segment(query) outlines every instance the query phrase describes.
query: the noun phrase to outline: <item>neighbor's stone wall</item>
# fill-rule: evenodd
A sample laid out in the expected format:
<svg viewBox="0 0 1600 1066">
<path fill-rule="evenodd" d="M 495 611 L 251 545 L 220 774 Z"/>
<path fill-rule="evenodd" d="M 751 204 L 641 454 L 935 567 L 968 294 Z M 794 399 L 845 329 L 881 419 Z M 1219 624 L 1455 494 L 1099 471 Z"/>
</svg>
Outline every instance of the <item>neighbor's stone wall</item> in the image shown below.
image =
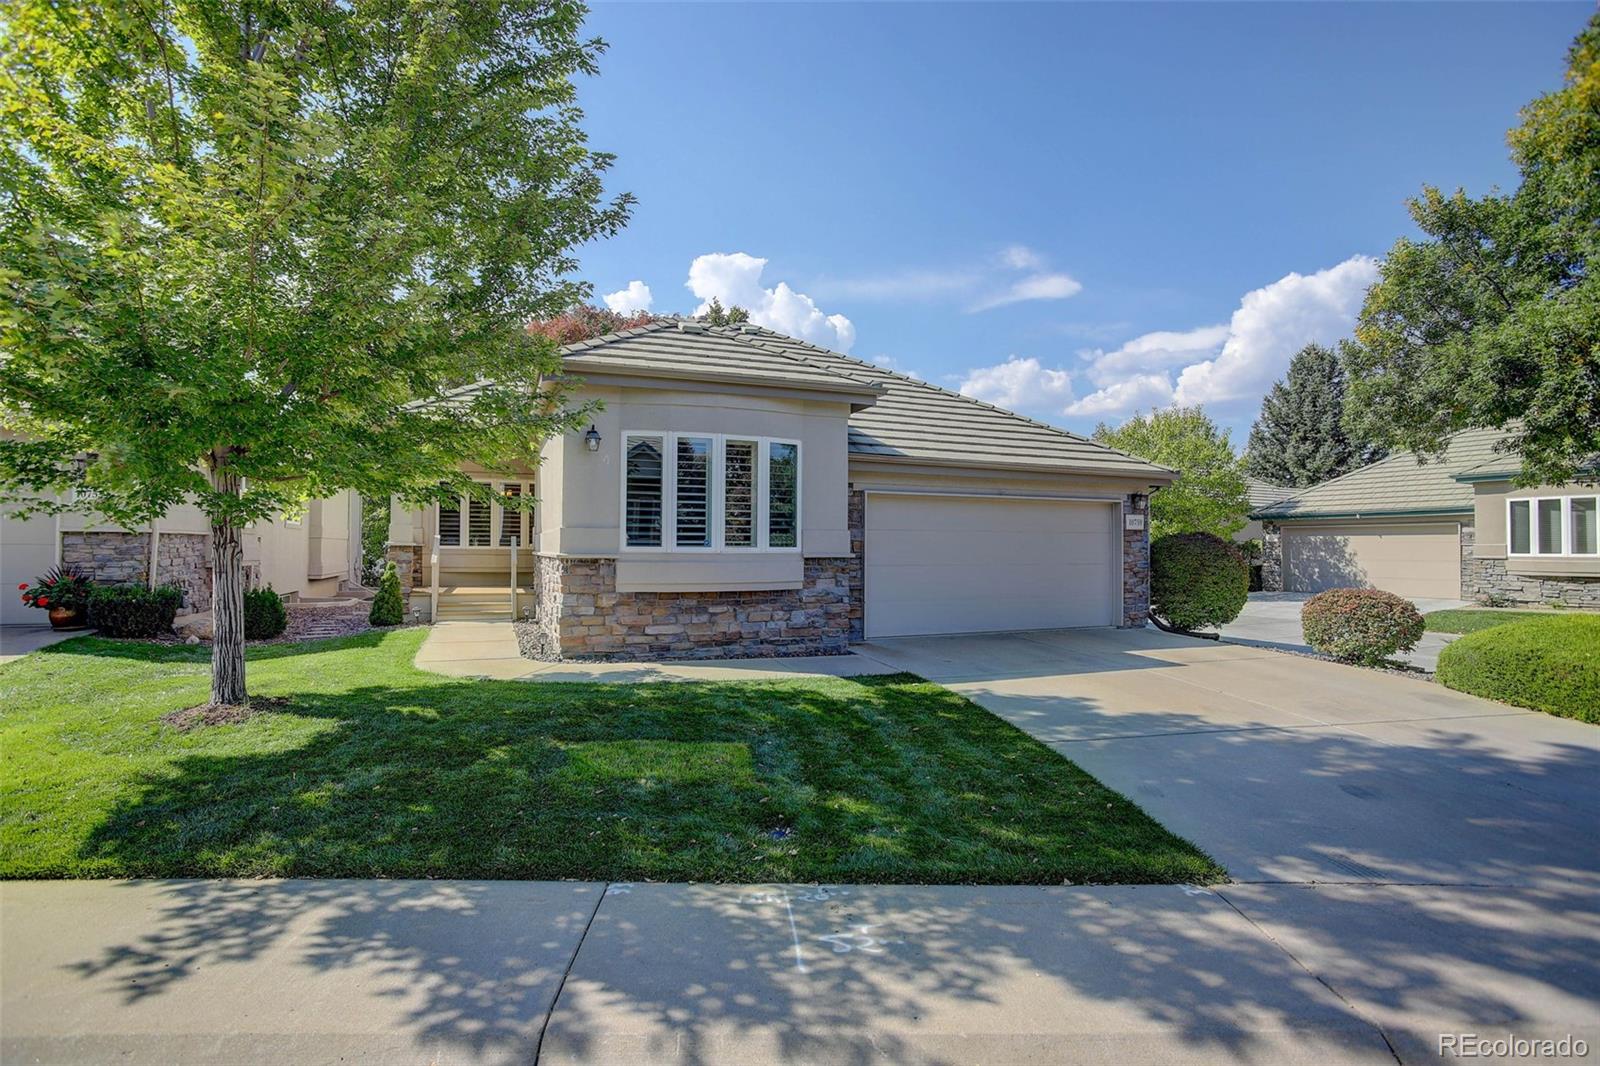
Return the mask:
<svg viewBox="0 0 1600 1066">
<path fill-rule="evenodd" d="M 212 575 L 210 557 L 210 536 L 206 534 L 163 533 L 158 537 L 157 583 L 178 585 L 185 593 L 184 610 L 192 612 L 202 612 L 210 609 L 212 602 Z"/>
<path fill-rule="evenodd" d="M 833 654 L 846 652 L 853 627 L 860 626 L 859 599 L 851 595 L 860 573 L 859 557 L 805 559 L 802 589 L 704 592 L 617 592 L 614 559 L 540 556 L 537 570 L 538 625 L 543 652 L 565 659 L 637 660 L 725 658 Z"/>
<path fill-rule="evenodd" d="M 143 533 L 89 531 L 62 533 L 61 566 L 100 583 L 117 584 L 146 583 L 149 575 L 149 536 Z"/>
<path fill-rule="evenodd" d="M 1262 573 L 1262 591 L 1279 592 L 1284 591 L 1283 576 L 1281 530 L 1275 523 L 1263 522 L 1261 563 Z"/>
<path fill-rule="evenodd" d="M 1124 514 L 1142 515 L 1146 518 L 1141 529 L 1132 530 L 1123 525 L 1123 610 L 1121 628 L 1139 628 L 1144 626 L 1148 618 L 1150 597 L 1150 550 L 1148 496 L 1144 494 L 1129 494 L 1124 501 Z"/>
<path fill-rule="evenodd" d="M 1464 523 L 1461 528 L 1462 580 L 1462 597 L 1485 601 L 1504 601 L 1516 604 L 1543 604 L 1560 603 L 1585 607 L 1600 607 L 1600 579 L 1574 576 L 1547 577 L 1542 575 L 1511 573 L 1505 559 L 1480 559 L 1473 554 L 1474 532 L 1473 526 Z"/>
</svg>

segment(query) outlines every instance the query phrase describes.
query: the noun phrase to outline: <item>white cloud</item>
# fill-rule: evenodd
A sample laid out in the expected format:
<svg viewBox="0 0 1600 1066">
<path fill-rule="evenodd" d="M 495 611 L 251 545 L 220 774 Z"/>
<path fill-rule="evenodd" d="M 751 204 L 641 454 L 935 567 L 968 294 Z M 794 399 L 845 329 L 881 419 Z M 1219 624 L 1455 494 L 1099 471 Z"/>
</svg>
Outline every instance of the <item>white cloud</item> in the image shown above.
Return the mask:
<svg viewBox="0 0 1600 1066">
<path fill-rule="evenodd" d="M 762 273 L 768 261 L 742 252 L 700 255 L 691 263 L 686 286 L 701 302 L 695 313 L 703 313 L 712 298 L 718 299 L 725 307 L 740 306 L 750 311 L 751 322 L 842 352 L 848 352 L 855 340 L 855 328 L 843 314 L 825 314 L 811 297 L 795 291 L 784 281 L 769 289 L 762 285 Z"/>
<path fill-rule="evenodd" d="M 1070 276 L 1062 273 L 1033 274 L 1017 280 L 1002 290 L 981 299 L 968 310 L 975 312 L 984 311 L 1025 301 L 1061 299 L 1071 297 L 1082 290 L 1082 285 Z"/>
<path fill-rule="evenodd" d="M 1002 250 L 999 256 L 999 261 L 1006 267 L 1016 270 L 1041 270 L 1045 265 L 1045 260 L 1040 254 L 1024 245 L 1018 244 L 1013 244 Z"/>
<path fill-rule="evenodd" d="M 1163 373 L 1136 375 L 1111 384 L 1068 405 L 1062 413 L 1072 416 L 1091 416 L 1098 417 L 1122 413 L 1130 413 L 1145 406 L 1160 407 L 1168 405 L 1172 401 L 1173 389 L 1169 376 Z"/>
<path fill-rule="evenodd" d="M 1021 358 L 1012 355 L 1003 363 L 971 370 L 957 388 L 963 394 L 1010 409 L 1028 409 L 1055 408 L 1072 397 L 1071 376 L 1065 370 L 1045 368 L 1036 357 Z"/>
<path fill-rule="evenodd" d="M 624 289 L 602 296 L 607 308 L 618 314 L 627 315 L 650 310 L 653 298 L 650 288 L 641 280 L 631 280 Z"/>
<path fill-rule="evenodd" d="M 1097 389 L 1069 405 L 1064 414 L 1078 416 L 1129 414 L 1142 407 L 1172 404 L 1225 406 L 1254 403 L 1285 370 L 1292 356 L 1309 342 L 1331 344 L 1349 333 L 1368 287 L 1377 278 L 1377 260 L 1359 255 L 1311 275 L 1292 274 L 1246 294 L 1226 325 L 1205 326 L 1185 331 L 1160 331 L 1144 334 L 1109 352 L 1096 349 L 1081 353 L 1086 362 L 1082 372 Z"/>
<path fill-rule="evenodd" d="M 1219 403 L 1259 397 L 1286 368 L 1293 354 L 1308 343 L 1331 344 L 1349 332 L 1367 291 L 1378 277 L 1378 261 L 1359 254 L 1331 268 L 1307 276 L 1294 273 L 1245 295 L 1230 322 L 1229 335 L 1217 357 L 1187 367 L 1177 376 L 1176 399 L 1182 404 Z"/>
<path fill-rule="evenodd" d="M 886 302 L 961 302 L 970 314 L 1026 301 L 1063 299 L 1077 294 L 1083 286 L 1068 274 L 1049 270 L 1045 256 L 1024 244 L 1013 244 L 965 266 L 948 269 L 913 269 L 885 274 L 851 278 L 818 279 L 811 287 L 826 298 Z"/>
</svg>

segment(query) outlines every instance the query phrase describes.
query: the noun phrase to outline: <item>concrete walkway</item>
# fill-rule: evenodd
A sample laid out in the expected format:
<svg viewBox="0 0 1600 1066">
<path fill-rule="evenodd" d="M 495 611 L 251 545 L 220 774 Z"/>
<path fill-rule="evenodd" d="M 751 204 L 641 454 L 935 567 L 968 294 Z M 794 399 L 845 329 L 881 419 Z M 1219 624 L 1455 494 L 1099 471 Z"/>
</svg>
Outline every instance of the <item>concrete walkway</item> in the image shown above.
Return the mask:
<svg viewBox="0 0 1600 1066">
<path fill-rule="evenodd" d="M 92 630 L 85 629 L 66 631 L 56 631 L 47 626 L 31 626 L 8 625 L 0 627 L 0 665 L 16 660 L 27 654 L 64 641 L 92 634 Z"/>
<path fill-rule="evenodd" d="M 1314 651 L 1305 640 L 1300 619 L 1301 607 L 1313 594 L 1258 592 L 1249 594 L 1249 600 L 1243 612 L 1234 622 L 1220 628 L 1219 632 L 1224 640 L 1234 643 L 1310 654 Z M 1417 669 L 1431 674 L 1436 671 L 1439 653 L 1460 635 L 1426 632 L 1412 651 L 1399 654 L 1399 658 Z M 1420 613 L 1470 606 L 1469 601 L 1450 599 L 1425 599 L 1413 600 Z"/>
<path fill-rule="evenodd" d="M 631 683 L 665 681 L 742 681 L 824 676 L 844 677 L 897 672 L 896 668 L 856 652 L 843 655 L 708 661 L 617 663 L 542 662 L 522 657 L 511 622 L 442 622 L 432 626 L 414 661 L 417 668 L 450 676 L 511 680 L 602 683 Z"/>
</svg>

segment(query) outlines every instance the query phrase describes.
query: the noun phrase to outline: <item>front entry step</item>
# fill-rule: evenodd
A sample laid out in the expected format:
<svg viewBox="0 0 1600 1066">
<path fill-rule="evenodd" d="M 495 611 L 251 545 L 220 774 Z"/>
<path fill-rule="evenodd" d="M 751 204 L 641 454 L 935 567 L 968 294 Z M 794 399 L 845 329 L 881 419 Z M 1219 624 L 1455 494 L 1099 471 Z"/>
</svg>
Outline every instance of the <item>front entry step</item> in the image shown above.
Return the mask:
<svg viewBox="0 0 1600 1066">
<path fill-rule="evenodd" d="M 510 586 L 462 585 L 440 586 L 436 621 L 511 621 L 514 615 Z M 524 604 L 528 603 L 530 590 L 525 587 L 519 590 Z"/>
</svg>

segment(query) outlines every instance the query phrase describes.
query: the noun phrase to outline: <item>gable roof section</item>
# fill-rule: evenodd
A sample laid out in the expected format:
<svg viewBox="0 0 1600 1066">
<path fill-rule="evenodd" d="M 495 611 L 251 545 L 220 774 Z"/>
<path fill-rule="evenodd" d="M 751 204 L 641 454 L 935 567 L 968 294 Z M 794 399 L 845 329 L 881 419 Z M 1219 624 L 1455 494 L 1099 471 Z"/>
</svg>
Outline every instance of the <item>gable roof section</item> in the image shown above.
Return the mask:
<svg viewBox="0 0 1600 1066">
<path fill-rule="evenodd" d="M 1338 518 L 1466 513 L 1473 509 L 1473 488 L 1457 479 L 1457 474 L 1486 463 L 1504 464 L 1505 456 L 1495 448 L 1511 434 L 1508 430 L 1465 430 L 1450 436 L 1442 459 L 1419 464 L 1415 452 L 1400 452 L 1336 478 L 1297 492 L 1288 498 L 1253 511 L 1251 517 L 1266 519 L 1307 518 Z"/>
<path fill-rule="evenodd" d="M 1298 490 L 1291 487 L 1278 486 L 1256 477 L 1245 475 L 1247 503 L 1252 509 L 1267 507 L 1295 495 Z"/>
<path fill-rule="evenodd" d="M 1175 480 L 1175 472 L 1100 443 L 928 383 L 752 324 L 712 328 L 712 332 L 765 350 L 781 352 L 824 369 L 869 383 L 883 390 L 875 404 L 850 415 L 849 451 L 852 458 L 920 464 L 1136 477 L 1157 485 Z"/>
<path fill-rule="evenodd" d="M 561 349 L 566 370 L 579 375 L 614 375 L 777 387 L 846 394 L 871 402 L 879 391 L 870 383 L 776 352 L 736 341 L 703 327 L 684 329 L 676 321 L 663 321 L 573 344 Z"/>
</svg>

